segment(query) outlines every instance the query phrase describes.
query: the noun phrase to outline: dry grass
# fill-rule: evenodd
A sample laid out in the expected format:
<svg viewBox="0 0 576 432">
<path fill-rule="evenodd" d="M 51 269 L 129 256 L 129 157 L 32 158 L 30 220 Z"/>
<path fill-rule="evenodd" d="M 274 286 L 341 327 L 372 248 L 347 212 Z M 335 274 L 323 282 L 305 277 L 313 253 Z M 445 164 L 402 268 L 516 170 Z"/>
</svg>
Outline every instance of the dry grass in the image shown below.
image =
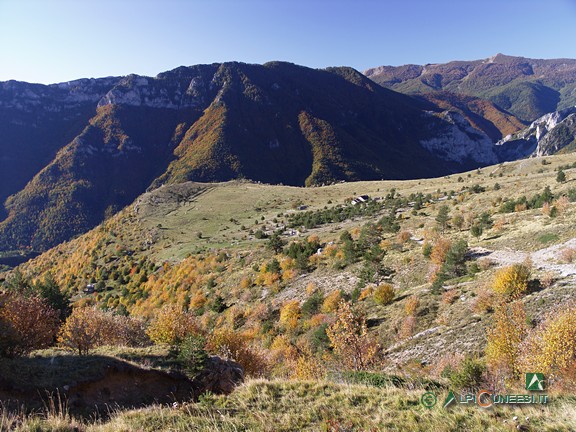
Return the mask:
<svg viewBox="0 0 576 432">
<path fill-rule="evenodd" d="M 526 406 L 511 406 L 483 409 L 473 406 L 455 406 L 447 410 L 441 406 L 447 391 L 437 392 L 439 403 L 430 410 L 419 404 L 424 390 L 417 389 L 411 390 L 391 386 L 382 388 L 326 382 L 254 380 L 242 386 L 229 396 L 207 396 L 199 402 L 176 407 L 166 407 L 156 406 L 144 409 L 113 413 L 109 420 L 79 422 L 59 413 L 37 416 L 18 416 L 2 411 L 2 427 L 13 430 L 88 431 L 100 432 L 139 431 L 304 431 L 338 430 L 353 431 L 378 430 L 411 431 L 513 431 L 520 425 L 534 431 L 572 431 L 576 426 L 576 400 L 555 398 L 550 405 L 542 408 Z"/>
</svg>

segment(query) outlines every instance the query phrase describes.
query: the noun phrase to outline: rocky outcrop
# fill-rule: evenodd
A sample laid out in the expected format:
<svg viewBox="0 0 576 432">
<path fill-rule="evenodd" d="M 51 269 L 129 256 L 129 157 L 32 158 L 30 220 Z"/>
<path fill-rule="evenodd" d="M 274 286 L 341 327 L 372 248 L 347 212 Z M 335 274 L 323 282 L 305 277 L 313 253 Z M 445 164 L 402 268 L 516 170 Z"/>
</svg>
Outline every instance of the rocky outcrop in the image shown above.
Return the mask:
<svg viewBox="0 0 576 432">
<path fill-rule="evenodd" d="M 446 111 L 441 113 L 429 113 L 442 121 L 438 126 L 435 132 L 435 137 L 421 141 L 420 144 L 429 151 L 445 160 L 462 164 L 470 161 L 479 165 L 485 165 L 497 163 L 498 159 L 493 149 L 493 144 L 489 137 L 483 132 L 472 127 L 468 121 L 459 113 L 450 111 Z"/>
<path fill-rule="evenodd" d="M 208 359 L 208 363 L 204 371 L 197 376 L 194 381 L 199 387 L 200 393 L 209 392 L 217 394 L 228 394 L 232 392 L 237 385 L 241 384 L 244 380 L 244 370 L 240 364 L 232 360 L 221 359 L 221 357 L 213 356 Z"/>
<path fill-rule="evenodd" d="M 510 135 L 499 141 L 496 145 L 496 150 L 502 160 L 513 160 L 525 157 L 537 157 L 549 155 L 564 151 L 576 149 L 576 106 L 563 110 L 554 112 L 547 114 L 532 122 L 530 126 L 514 134 Z"/>
</svg>

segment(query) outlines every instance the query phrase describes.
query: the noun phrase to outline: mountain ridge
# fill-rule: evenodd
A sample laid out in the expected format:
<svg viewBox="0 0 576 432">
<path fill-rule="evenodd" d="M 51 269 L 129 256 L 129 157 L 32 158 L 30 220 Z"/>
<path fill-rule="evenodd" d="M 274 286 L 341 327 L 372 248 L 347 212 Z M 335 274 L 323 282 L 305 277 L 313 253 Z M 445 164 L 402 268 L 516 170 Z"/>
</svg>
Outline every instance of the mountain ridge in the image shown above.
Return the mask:
<svg viewBox="0 0 576 432">
<path fill-rule="evenodd" d="M 527 155 L 525 142 L 494 145 L 529 125 L 493 99 L 480 95 L 466 95 L 451 88 L 407 95 L 374 82 L 375 73 L 365 75 L 349 67 L 314 69 L 285 62 L 270 62 L 263 65 L 233 62 L 177 67 L 153 77 L 135 75 L 79 80 L 45 86 L 12 81 L 0 84 L 0 149 L 1 153 L 0 220 L 0 250 L 25 249 L 43 250 L 88 230 L 132 202 L 146 190 L 187 181 L 212 182 L 245 179 L 273 184 L 312 186 L 345 181 L 436 177 Z M 499 55 L 487 61 L 464 62 L 395 69 L 378 68 L 400 74 L 397 82 L 409 88 L 414 77 L 429 74 L 426 69 L 443 68 L 452 74 L 448 78 L 438 77 L 440 84 L 460 81 L 468 75 L 484 83 L 536 72 L 555 61 L 537 61 L 533 67 L 523 59 Z M 569 88 L 572 64 L 568 59 L 562 73 Z M 496 65 L 496 76 L 489 77 L 490 68 L 477 70 L 484 64 Z M 543 86 L 542 82 L 522 82 L 516 85 Z"/>
<path fill-rule="evenodd" d="M 549 112 L 560 110 L 576 104 L 576 59 L 532 59 L 498 54 L 486 59 L 422 65 L 383 66 L 367 69 L 364 74 L 376 82 L 388 88 L 408 94 L 424 94 L 443 90 L 487 99 L 526 122 L 530 122 Z"/>
<path fill-rule="evenodd" d="M 468 124 L 467 118 L 457 121 L 442 108 L 427 100 L 414 98 L 383 88 L 350 67 L 312 69 L 284 62 L 272 62 L 262 65 L 229 62 L 220 64 L 180 67 L 153 77 L 129 76 L 76 81 L 47 86 L 8 82 L 0 85 L 0 108 L 11 114 L 0 129 L 17 128 L 12 135 L 20 137 L 16 144 L 9 137 L 0 140 L 0 149 L 20 149 L 33 156 L 45 141 L 41 136 L 22 134 L 20 130 L 55 130 L 55 136 L 42 158 L 31 163 L 24 176 L 18 176 L 18 158 L 9 158 L 5 163 L 13 165 L 12 176 L 16 178 L 0 197 L 5 203 L 0 224 L 0 250 L 27 248 L 42 250 L 86 231 L 128 204 L 146 190 L 166 183 L 223 181 L 242 178 L 269 183 L 308 186 L 346 180 L 401 179 L 438 176 L 495 162 L 490 142 L 484 131 Z M 70 122 L 59 128 L 54 116 Z M 15 119 L 25 112 L 19 130 Z M 447 136 L 447 147 L 443 143 L 443 133 Z"/>
</svg>

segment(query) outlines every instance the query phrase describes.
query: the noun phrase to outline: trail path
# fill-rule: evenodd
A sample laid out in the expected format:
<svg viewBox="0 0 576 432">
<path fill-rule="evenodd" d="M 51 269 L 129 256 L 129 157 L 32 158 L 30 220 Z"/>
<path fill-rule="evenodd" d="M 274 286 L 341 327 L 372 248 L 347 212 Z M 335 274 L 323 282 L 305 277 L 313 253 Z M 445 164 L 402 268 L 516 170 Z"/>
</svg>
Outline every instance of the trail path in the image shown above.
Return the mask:
<svg viewBox="0 0 576 432">
<path fill-rule="evenodd" d="M 572 238 L 566 242 L 538 250 L 534 252 L 524 252 L 510 249 L 498 250 L 493 250 L 477 247 L 471 249 L 472 254 L 477 257 L 486 257 L 501 266 L 506 266 L 524 262 L 529 256 L 535 267 L 540 270 L 551 271 L 557 273 L 563 277 L 576 276 L 576 263 L 561 263 L 561 250 L 569 248 L 576 250 L 576 238 Z"/>
</svg>

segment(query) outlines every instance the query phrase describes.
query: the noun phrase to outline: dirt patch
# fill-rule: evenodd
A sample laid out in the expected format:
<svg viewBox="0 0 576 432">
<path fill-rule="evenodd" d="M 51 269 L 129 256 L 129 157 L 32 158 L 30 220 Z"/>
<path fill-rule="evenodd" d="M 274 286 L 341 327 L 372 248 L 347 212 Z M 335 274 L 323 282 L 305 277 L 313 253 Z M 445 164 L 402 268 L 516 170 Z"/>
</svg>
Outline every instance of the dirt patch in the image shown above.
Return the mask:
<svg viewBox="0 0 576 432">
<path fill-rule="evenodd" d="M 196 381 L 179 372 L 169 370 L 147 369 L 115 358 L 103 356 L 90 356 L 82 357 L 65 355 L 60 357 L 2 359 L 0 366 L 0 399 L 6 407 L 20 408 L 24 404 L 29 410 L 50 406 L 51 400 L 58 405 L 62 402 L 73 414 L 90 415 L 96 412 L 104 414 L 115 408 L 136 408 L 157 403 L 161 404 L 194 400 L 201 394 L 208 390 L 214 393 L 230 393 L 244 378 L 243 370 L 237 363 L 214 357 L 210 357 L 207 368 Z"/>
<path fill-rule="evenodd" d="M 491 250 L 479 247 L 471 248 L 471 253 L 476 256 L 488 258 L 499 266 L 507 266 L 523 262 L 530 258 L 535 268 L 539 270 L 556 272 L 560 277 L 576 277 L 576 263 L 560 263 L 560 256 L 561 250 L 569 248 L 576 249 L 576 238 L 573 238 L 563 243 L 538 250 L 534 252 L 525 252 L 511 249 L 497 250 Z"/>
</svg>

